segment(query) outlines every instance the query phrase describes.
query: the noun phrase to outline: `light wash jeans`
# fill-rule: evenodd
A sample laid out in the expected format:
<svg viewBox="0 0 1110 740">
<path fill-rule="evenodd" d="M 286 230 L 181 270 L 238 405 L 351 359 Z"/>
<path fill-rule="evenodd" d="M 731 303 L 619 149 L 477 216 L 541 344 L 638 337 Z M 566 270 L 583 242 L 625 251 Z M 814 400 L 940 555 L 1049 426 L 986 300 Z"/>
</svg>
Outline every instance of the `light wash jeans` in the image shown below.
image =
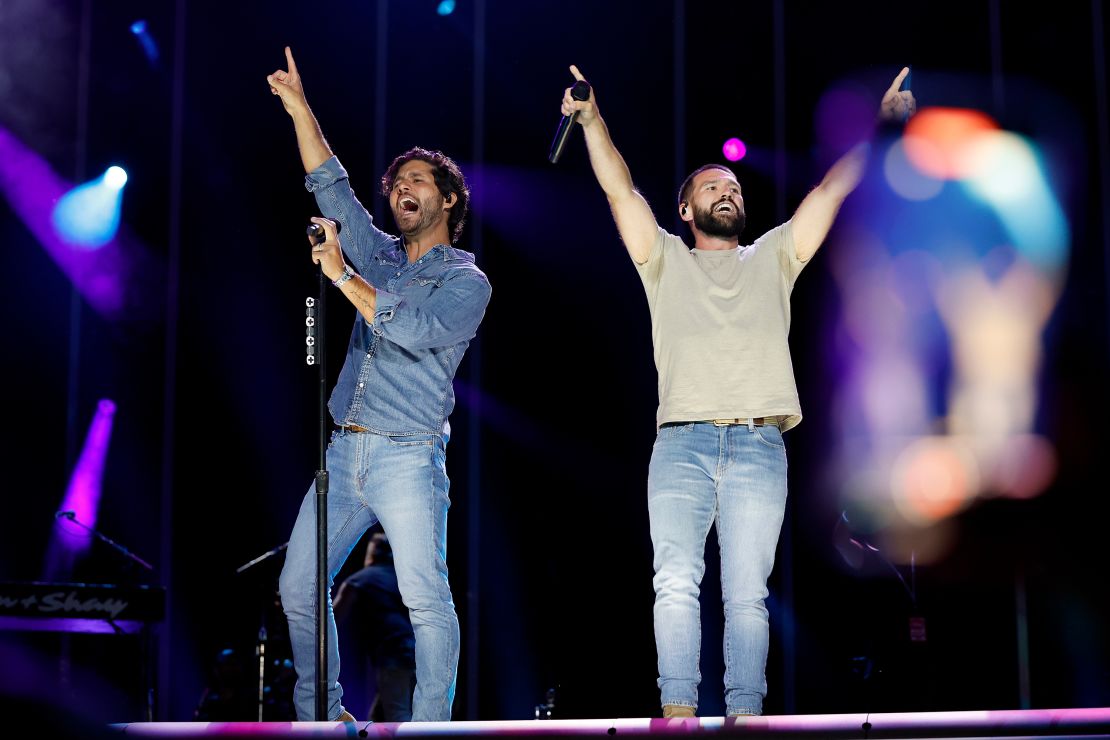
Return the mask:
<svg viewBox="0 0 1110 740">
<path fill-rule="evenodd" d="M 445 440 L 439 435 L 386 436 L 368 432 L 335 432 L 326 454 L 330 480 L 328 500 L 328 588 L 363 533 L 380 520 L 392 547 L 399 588 L 415 631 L 417 684 L 413 700 L 413 721 L 448 721 L 451 715 L 460 645 L 459 628 L 449 585 L 446 561 L 446 532 L 449 482 L 445 470 Z M 299 720 L 315 720 L 315 603 L 316 597 L 315 484 L 304 499 L 292 532 L 279 585 L 298 677 L 293 695 Z M 335 720 L 342 712 L 337 635 L 329 598 L 327 618 L 328 648 L 328 720 Z"/>
<path fill-rule="evenodd" d="M 651 536 L 654 549 L 654 622 L 662 703 L 697 707 L 700 670 L 701 629 L 699 591 L 705 568 L 704 554 L 706 537 L 711 526 L 716 524 L 721 556 L 721 583 L 724 606 L 725 701 L 727 714 L 761 714 L 766 690 L 765 670 L 768 651 L 767 581 L 772 570 L 787 499 L 787 461 L 781 433 L 777 427 L 716 426 L 708 421 L 664 427 L 658 433 L 649 468 L 648 499 Z"/>
</svg>

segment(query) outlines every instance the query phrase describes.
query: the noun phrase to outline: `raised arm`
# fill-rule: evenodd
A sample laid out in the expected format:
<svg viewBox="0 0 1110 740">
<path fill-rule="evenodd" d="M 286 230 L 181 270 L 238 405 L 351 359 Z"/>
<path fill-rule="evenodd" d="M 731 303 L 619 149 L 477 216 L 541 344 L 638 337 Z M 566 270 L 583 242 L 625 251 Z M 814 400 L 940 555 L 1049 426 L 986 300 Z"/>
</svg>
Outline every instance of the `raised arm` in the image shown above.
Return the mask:
<svg viewBox="0 0 1110 740">
<path fill-rule="evenodd" d="M 792 227 L 797 258 L 804 262 L 811 258 L 824 241 L 844 200 L 858 185 L 864 173 L 870 148 L 869 143 L 864 142 L 855 146 L 833 164 L 819 185 L 810 192 L 798 207 L 792 219 Z M 880 108 L 879 117 L 881 121 L 903 121 L 916 110 L 916 103 L 911 91 L 899 89 L 909 73 L 907 66 L 901 70 L 884 95 Z"/>
<path fill-rule="evenodd" d="M 301 79 L 290 48 L 286 45 L 285 50 L 288 66 L 288 71 L 278 69 L 266 78 L 272 93 L 279 96 L 285 109 L 293 119 L 301 158 L 306 173 L 310 173 L 321 165 L 334 154 L 324 138 L 318 123 L 306 100 Z"/>
<path fill-rule="evenodd" d="M 633 260 L 640 265 L 647 261 L 657 236 L 657 223 L 648 203 L 634 187 L 628 167 L 612 141 L 605 123 L 598 112 L 595 96 L 592 87 L 588 101 L 574 101 L 567 87 L 562 103 L 562 111 L 565 116 L 578 111 L 577 122 L 582 126 L 593 171 L 607 198 L 620 236 Z M 585 79 L 574 65 L 569 68 L 577 81 Z"/>
</svg>

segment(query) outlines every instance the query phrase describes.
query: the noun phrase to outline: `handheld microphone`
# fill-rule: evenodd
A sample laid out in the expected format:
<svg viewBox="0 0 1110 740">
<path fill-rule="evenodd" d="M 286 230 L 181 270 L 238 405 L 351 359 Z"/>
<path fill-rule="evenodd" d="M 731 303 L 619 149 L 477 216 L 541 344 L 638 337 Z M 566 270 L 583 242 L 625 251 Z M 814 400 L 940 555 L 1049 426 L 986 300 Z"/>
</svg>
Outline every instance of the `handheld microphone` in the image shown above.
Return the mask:
<svg viewBox="0 0 1110 740">
<path fill-rule="evenodd" d="M 554 164 L 558 162 L 579 112 L 575 111 L 569 116 L 563 116 L 560 122 L 548 156 L 549 161 Z M 571 89 L 571 95 L 574 100 L 579 101 L 589 100 L 590 92 L 590 84 L 584 80 L 577 80 Z"/>
<path fill-rule="evenodd" d="M 322 244 L 326 239 L 326 234 L 324 229 L 319 223 L 310 223 L 307 229 L 307 233 L 314 245 Z M 341 231 L 341 223 L 337 221 L 333 221 L 337 236 Z"/>
</svg>

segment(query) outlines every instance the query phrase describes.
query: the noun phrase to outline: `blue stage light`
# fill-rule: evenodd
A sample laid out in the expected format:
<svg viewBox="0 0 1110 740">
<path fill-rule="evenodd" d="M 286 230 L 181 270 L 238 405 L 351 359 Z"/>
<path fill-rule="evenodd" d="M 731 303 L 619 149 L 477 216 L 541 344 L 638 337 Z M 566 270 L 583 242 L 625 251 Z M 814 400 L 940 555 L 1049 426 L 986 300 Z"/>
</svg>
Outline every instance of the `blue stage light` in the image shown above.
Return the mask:
<svg viewBox="0 0 1110 740">
<path fill-rule="evenodd" d="M 104 179 L 104 184 L 108 187 L 117 190 L 121 189 L 127 182 L 128 176 L 125 170 L 118 166 L 112 166 L 105 172 Z"/>
<path fill-rule="evenodd" d="M 148 31 L 148 25 L 146 20 L 140 19 L 133 22 L 130 26 L 130 31 L 137 39 L 143 51 L 151 65 L 156 65 L 160 56 L 158 46 L 154 39 Z"/>
<path fill-rule="evenodd" d="M 88 249 L 94 249 L 110 242 L 115 236 L 119 226 L 123 187 L 127 180 L 127 174 L 121 167 L 112 166 L 99 178 L 75 187 L 59 199 L 52 215 L 52 222 L 56 233 L 64 242 L 72 246 Z"/>
<path fill-rule="evenodd" d="M 442 16 L 450 15 L 455 10 L 456 4 L 455 0 L 441 0 L 438 5 L 437 9 L 437 13 Z"/>
</svg>

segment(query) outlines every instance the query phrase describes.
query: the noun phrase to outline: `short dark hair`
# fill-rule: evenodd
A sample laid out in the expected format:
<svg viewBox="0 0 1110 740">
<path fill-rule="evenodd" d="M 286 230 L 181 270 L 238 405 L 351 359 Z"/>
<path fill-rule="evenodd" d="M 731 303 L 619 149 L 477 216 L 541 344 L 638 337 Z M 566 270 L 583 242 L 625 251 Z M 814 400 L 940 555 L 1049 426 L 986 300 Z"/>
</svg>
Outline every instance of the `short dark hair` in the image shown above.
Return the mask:
<svg viewBox="0 0 1110 740">
<path fill-rule="evenodd" d="M 717 164 L 706 164 L 696 169 L 685 179 L 680 188 L 678 194 L 678 204 L 680 207 L 683 202 L 688 202 L 694 178 L 701 173 L 708 170 L 717 169 L 727 172 L 738 180 L 737 176 L 729 167 Z"/>
<path fill-rule="evenodd" d="M 395 158 L 381 178 L 381 193 L 388 197 L 399 169 L 409 161 L 418 160 L 426 162 L 432 166 L 435 184 L 445 200 L 453 192 L 456 196 L 456 201 L 449 211 L 448 228 L 453 243 L 457 240 L 462 231 L 469 204 L 469 191 L 463 175 L 457 164 L 449 157 L 440 151 L 427 150 L 420 147 L 414 147 Z"/>
<path fill-rule="evenodd" d="M 393 564 L 393 551 L 386 535 L 382 532 L 378 532 L 373 534 L 368 542 L 367 549 L 368 557 L 373 550 L 373 562 L 376 564 Z"/>
</svg>

